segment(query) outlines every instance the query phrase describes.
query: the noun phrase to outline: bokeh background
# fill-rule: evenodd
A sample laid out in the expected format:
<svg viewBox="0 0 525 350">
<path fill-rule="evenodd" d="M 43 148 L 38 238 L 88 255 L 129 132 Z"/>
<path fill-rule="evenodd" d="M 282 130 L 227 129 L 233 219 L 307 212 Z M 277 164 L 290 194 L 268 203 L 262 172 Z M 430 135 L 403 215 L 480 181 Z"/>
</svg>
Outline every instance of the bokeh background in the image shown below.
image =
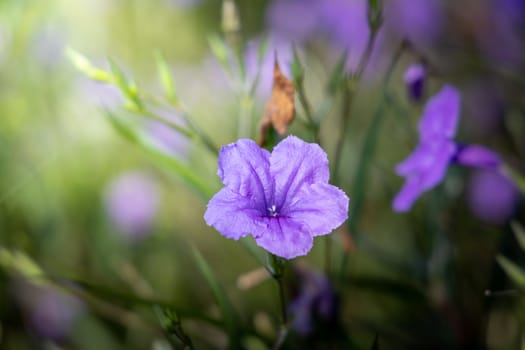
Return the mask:
<svg viewBox="0 0 525 350">
<path fill-rule="evenodd" d="M 165 301 L 184 309 L 183 325 L 197 348 L 227 348 L 228 340 L 223 327 L 203 320 L 221 318 L 212 292 L 191 255 L 191 245 L 198 247 L 241 318 L 247 332 L 241 336 L 243 347 L 269 349 L 277 331 L 278 307 L 276 288 L 270 279 L 242 284 L 247 274 L 259 271 L 261 264 L 238 242 L 225 239 L 202 220 L 207 200 L 190 188 L 171 168 L 121 136 L 108 120 L 106 110 L 120 113 L 125 109 L 123 95 L 116 87 L 91 80 L 75 68 L 65 51 L 70 47 L 88 58 L 94 65 L 109 70 L 109 57 L 149 95 L 162 96 L 155 53 L 162 52 L 175 82 L 177 93 L 195 123 L 219 146 L 243 137 L 255 138 L 265 103 L 270 94 L 274 52 L 278 53 L 283 71 L 291 78 L 292 44 L 296 47 L 305 70 L 305 92 L 315 109 L 328 100 L 325 88 L 344 50 L 348 53 L 343 72 L 354 73 L 369 37 L 366 0 L 254 0 L 237 2 L 241 31 L 228 40 L 220 0 L 1 0 L 0 9 L 0 253 L 0 349 L 170 349 L 152 307 L 110 295 L 108 290 Z M 495 260 L 501 254 L 518 265 L 525 260 L 509 223 L 524 223 L 523 198 L 514 182 L 494 171 L 451 167 L 442 185 L 422 197 L 407 215 L 393 212 L 391 200 L 402 184 L 393 167 L 407 156 L 417 142 L 416 127 L 425 100 L 446 83 L 455 85 L 463 94 L 458 142 L 482 144 L 498 152 L 517 172 L 525 170 L 525 3 L 520 0 L 384 0 L 381 26 L 351 108 L 338 182 L 352 201 L 363 147 L 374 113 L 381 113 L 382 122 L 372 151 L 364 160 L 369 170 L 358 225 L 346 227 L 331 236 L 334 267 L 346 254 L 347 268 L 343 278 L 332 286 L 338 294 L 324 293 L 336 303 L 337 325 L 321 332 L 297 326 L 284 345 L 288 348 L 371 348 L 375 336 L 381 349 L 525 349 L 525 311 L 520 289 L 512 283 Z M 156 150 L 192 168 L 195 176 L 217 190 L 216 158 L 202 147 L 158 121 L 134 117 L 134 125 Z M 309 256 L 295 260 L 289 284 L 318 277 L 312 289 L 323 292 L 324 239 L 318 239 Z M 332 161 L 343 101 L 338 91 L 328 98 L 330 107 L 321 125 L 321 144 Z M 412 99 L 403 76 L 409 65 L 423 63 L 427 70 L 422 99 Z M 224 37 L 239 52 L 246 69 L 242 70 L 236 60 L 221 62 L 209 45 Z M 299 121 L 305 113 L 299 106 L 297 120 L 288 131 L 312 142 L 312 134 Z M 37 266 L 49 276 L 68 283 L 57 286 L 34 280 L 29 272 Z M 386 71 L 402 42 L 404 48 L 388 82 L 388 102 L 384 102 Z M 179 111 L 163 107 L 157 111 L 169 120 L 185 125 Z M 71 280 L 105 288 L 103 292 L 72 287 Z M 259 87 L 251 94 L 248 87 L 260 68 Z M 256 60 L 259 43 L 269 42 L 261 61 Z M 510 291 L 505 296 L 487 297 L 485 291 Z M 300 293 L 300 287 L 289 289 L 290 298 Z"/>
</svg>

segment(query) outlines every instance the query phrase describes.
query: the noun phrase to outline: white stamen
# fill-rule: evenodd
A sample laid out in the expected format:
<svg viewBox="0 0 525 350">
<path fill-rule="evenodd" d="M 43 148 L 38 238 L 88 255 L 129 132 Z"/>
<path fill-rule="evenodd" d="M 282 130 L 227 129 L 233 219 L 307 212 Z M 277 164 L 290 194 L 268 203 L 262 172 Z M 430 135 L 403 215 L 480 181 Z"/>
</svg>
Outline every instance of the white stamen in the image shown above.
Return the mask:
<svg viewBox="0 0 525 350">
<path fill-rule="evenodd" d="M 274 217 L 278 216 L 278 213 L 276 211 L 276 205 L 273 205 L 269 208 L 268 209 L 270 216 Z"/>
</svg>

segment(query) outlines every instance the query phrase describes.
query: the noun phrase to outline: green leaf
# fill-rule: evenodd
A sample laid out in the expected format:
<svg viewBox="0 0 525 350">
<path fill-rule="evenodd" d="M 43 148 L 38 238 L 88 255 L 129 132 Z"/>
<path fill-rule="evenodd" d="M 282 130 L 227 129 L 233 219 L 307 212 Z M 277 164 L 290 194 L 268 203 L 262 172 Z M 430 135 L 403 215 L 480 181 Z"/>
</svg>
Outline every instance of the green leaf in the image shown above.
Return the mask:
<svg viewBox="0 0 525 350">
<path fill-rule="evenodd" d="M 236 312 L 223 289 L 217 281 L 210 267 L 198 249 L 194 246 L 192 246 L 193 257 L 196 264 L 211 290 L 221 311 L 223 319 L 230 342 L 229 346 L 233 349 L 237 349 L 240 348 L 240 331 L 238 327 L 239 322 L 237 313 Z"/>
<path fill-rule="evenodd" d="M 152 159 L 160 164 L 169 168 L 170 169 L 193 190 L 204 199 L 207 200 L 215 193 L 215 187 L 198 176 L 191 167 L 175 158 L 168 155 L 156 149 L 147 143 L 133 127 L 130 123 L 126 122 L 111 112 L 106 109 L 105 113 L 116 131 L 129 141 L 134 144 L 145 150 Z"/>
<path fill-rule="evenodd" d="M 298 52 L 295 46 L 293 46 L 293 60 L 291 66 L 291 71 L 294 82 L 296 86 L 302 83 L 302 82 L 304 78 L 304 72 L 305 72 L 299 57 Z"/>
<path fill-rule="evenodd" d="M 225 41 L 217 35 L 210 35 L 208 38 L 209 45 L 213 55 L 214 55 L 220 64 L 228 71 L 230 70 L 230 60 L 229 62 L 230 51 Z"/>
<path fill-rule="evenodd" d="M 110 67 L 114 78 L 114 82 L 121 91 L 127 98 L 130 103 L 131 103 L 131 107 L 139 111 L 143 111 L 143 105 L 138 93 L 138 89 L 137 84 L 133 81 L 127 78 L 123 70 L 111 59 L 109 59 Z"/>
<path fill-rule="evenodd" d="M 345 50 L 338 61 L 336 65 L 330 74 L 326 88 L 328 95 L 333 96 L 335 95 L 347 77 L 345 72 L 345 68 L 348 57 L 348 52 L 349 51 Z"/>
<path fill-rule="evenodd" d="M 71 48 L 67 48 L 65 52 L 66 55 L 75 67 L 78 70 L 83 73 L 91 79 L 107 83 L 112 83 L 112 77 L 110 73 L 102 69 L 96 67 L 92 65 L 90 61 L 83 55 Z"/>
<path fill-rule="evenodd" d="M 14 272 L 25 277 L 33 282 L 38 283 L 42 282 L 42 280 L 44 273 L 38 264 L 33 261 L 26 253 L 18 250 L 11 251 L 5 248 L 0 246 L 0 268 L 1 268 L 9 272 Z"/>
<path fill-rule="evenodd" d="M 268 35 L 264 35 L 262 39 L 260 41 L 258 49 L 258 62 L 259 66 L 260 66 L 263 60 L 266 55 L 268 47 L 269 41 L 269 37 Z"/>
<path fill-rule="evenodd" d="M 512 221 L 511 223 L 511 227 L 516 238 L 521 248 L 521 249 L 525 251 L 525 229 L 520 223 L 516 221 Z"/>
<path fill-rule="evenodd" d="M 498 255 L 496 259 L 509 278 L 519 287 L 525 287 L 525 271 L 514 263 L 502 255 Z"/>
<path fill-rule="evenodd" d="M 507 164 L 506 164 L 504 165 L 503 166 L 503 170 L 506 175 L 514 182 L 522 194 L 525 194 L 525 176 Z"/>
<path fill-rule="evenodd" d="M 173 342 L 171 338 L 174 337 L 178 339 L 185 347 L 187 349 L 194 349 L 193 345 L 191 340 L 184 330 L 179 316 L 176 311 L 170 308 L 163 308 L 159 306 L 155 306 L 153 309 L 158 319 L 161 326 L 167 334 L 168 340 L 171 342 L 172 346 L 177 347 L 178 344 Z"/>
<path fill-rule="evenodd" d="M 257 246 L 253 238 L 248 236 L 249 237 L 244 237 L 239 240 L 239 241 L 244 247 L 261 265 L 265 265 L 266 263 L 266 256 L 264 252 Z"/>
<path fill-rule="evenodd" d="M 197 311 L 193 308 L 189 308 L 182 305 L 176 305 L 171 302 L 157 299 L 143 297 L 118 290 L 105 286 L 94 284 L 80 279 L 48 276 L 51 281 L 69 290 L 81 290 L 84 292 L 108 302 L 111 302 L 124 307 L 137 306 L 159 307 L 163 309 L 177 310 L 177 314 L 181 317 L 192 318 L 200 320 L 216 326 L 222 326 L 221 322 Z"/>
<path fill-rule="evenodd" d="M 157 64 L 157 69 L 160 81 L 164 91 L 164 93 L 168 101 L 175 106 L 179 106 L 179 100 L 177 96 L 174 82 L 168 65 L 163 54 L 161 52 L 157 51 L 155 55 L 156 60 Z"/>
</svg>

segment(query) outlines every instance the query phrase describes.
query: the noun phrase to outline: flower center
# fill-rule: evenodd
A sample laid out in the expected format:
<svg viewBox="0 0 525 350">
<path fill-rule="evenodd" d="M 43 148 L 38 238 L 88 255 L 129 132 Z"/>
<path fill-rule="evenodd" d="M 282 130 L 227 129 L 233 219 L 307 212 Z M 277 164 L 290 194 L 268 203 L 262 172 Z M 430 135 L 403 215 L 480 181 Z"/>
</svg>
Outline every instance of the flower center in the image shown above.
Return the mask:
<svg viewBox="0 0 525 350">
<path fill-rule="evenodd" d="M 276 209 L 276 205 L 273 205 L 269 208 L 268 209 L 269 214 L 271 217 L 275 217 L 279 216 L 279 215 Z"/>
</svg>

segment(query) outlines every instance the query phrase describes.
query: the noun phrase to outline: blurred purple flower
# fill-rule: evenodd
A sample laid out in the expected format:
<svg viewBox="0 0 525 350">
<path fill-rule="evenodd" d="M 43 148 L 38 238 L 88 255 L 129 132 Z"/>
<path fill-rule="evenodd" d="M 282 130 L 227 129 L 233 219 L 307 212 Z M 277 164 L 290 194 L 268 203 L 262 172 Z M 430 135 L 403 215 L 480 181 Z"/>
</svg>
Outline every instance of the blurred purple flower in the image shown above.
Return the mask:
<svg viewBox="0 0 525 350">
<path fill-rule="evenodd" d="M 68 39 L 65 37 L 66 33 L 62 27 L 61 29 L 49 27 L 35 32 L 32 44 L 33 55 L 39 63 L 48 68 L 58 67 L 62 63 L 65 44 Z"/>
<path fill-rule="evenodd" d="M 95 81 L 90 79 L 82 78 L 78 85 L 78 93 L 80 98 L 85 99 L 88 106 L 100 106 L 109 109 L 114 109 L 123 103 L 123 97 L 121 92 L 117 88 L 108 85 L 104 83 Z"/>
<path fill-rule="evenodd" d="M 424 0 L 420 1 L 408 0 L 392 0 L 385 2 L 384 13 L 385 25 L 389 32 L 395 32 L 398 37 L 409 40 L 413 43 L 419 46 L 424 45 L 428 47 L 441 31 L 444 21 L 443 3 L 437 0 Z"/>
<path fill-rule="evenodd" d="M 456 148 L 454 142 L 444 138 L 434 141 L 427 141 L 421 142 L 410 156 L 396 167 L 397 174 L 406 178 L 406 182 L 394 199 L 393 206 L 394 210 L 400 212 L 404 212 L 409 210 L 417 198 L 441 182 L 445 175 L 449 164 L 455 152 Z"/>
<path fill-rule="evenodd" d="M 426 69 L 424 65 L 420 63 L 410 65 L 405 72 L 403 77 L 405 82 L 409 98 L 413 101 L 418 103 L 423 98 L 425 82 L 426 78 Z"/>
<path fill-rule="evenodd" d="M 467 198 L 470 209 L 479 219 L 492 224 L 502 224 L 509 220 L 512 216 L 516 208 L 519 198 L 519 192 L 514 183 L 498 171 L 488 170 L 479 170 L 472 174 L 467 191 Z"/>
<path fill-rule="evenodd" d="M 326 275 L 320 273 L 310 269 L 303 265 L 294 266 L 300 281 L 300 285 L 297 296 L 291 302 L 288 309 L 288 313 L 293 317 L 292 328 L 298 333 L 304 336 L 309 335 L 314 331 L 316 322 L 332 322 L 337 318 L 338 302 L 335 291 Z"/>
<path fill-rule="evenodd" d="M 84 307 L 83 303 L 77 298 L 69 294 L 47 286 L 39 286 L 25 282 L 15 283 L 15 294 L 27 316 L 32 327 L 39 336 L 56 341 L 64 340 L 70 333 L 75 321 L 83 311 Z"/>
<path fill-rule="evenodd" d="M 477 38 L 480 48 L 488 59 L 494 64 L 503 66 L 510 71 L 525 67 L 525 54 L 523 48 L 523 24 L 525 13 L 525 5 L 523 1 L 517 0 L 492 0 L 482 13 L 478 20 L 477 31 Z M 477 4 L 472 6 L 478 6 Z"/>
<path fill-rule="evenodd" d="M 474 144 L 469 145 L 456 145 L 456 151 L 452 160 L 454 163 L 465 166 L 475 167 L 483 169 L 495 169 L 499 167 L 501 163 L 501 160 L 498 154 L 482 146 Z"/>
<path fill-rule="evenodd" d="M 284 75 L 291 77 L 290 67 L 293 60 L 293 52 L 291 43 L 279 40 L 272 36 L 270 36 L 265 54 L 259 62 L 258 54 L 259 48 L 261 44 L 260 40 L 254 40 L 248 43 L 245 55 L 246 74 L 248 83 L 252 83 L 256 77 L 259 70 L 259 78 L 256 93 L 258 99 L 265 102 L 270 98 L 273 83 L 274 61 L 275 53 L 277 53 L 280 66 Z"/>
<path fill-rule="evenodd" d="M 319 31 L 319 25 L 320 15 L 318 9 L 320 2 L 319 0 L 278 0 L 271 3 L 266 14 L 266 21 L 270 31 L 276 33 L 278 37 L 282 38 L 287 41 L 303 42 Z"/>
<path fill-rule="evenodd" d="M 152 120 L 146 120 L 145 129 L 146 136 L 153 146 L 155 148 L 170 155 L 180 158 L 186 158 L 188 155 L 191 142 L 188 138 L 177 131 L 167 124 L 160 121 Z M 154 112 L 168 122 L 178 125 L 178 126 L 186 128 L 186 124 L 182 116 L 176 112 L 158 109 Z"/>
<path fill-rule="evenodd" d="M 429 99 L 424 108 L 421 119 L 418 126 L 418 131 L 420 136 L 420 140 L 424 141 L 442 138 L 450 139 L 454 137 L 458 126 L 460 110 L 460 94 L 457 89 L 449 85 L 445 85 L 439 92 Z"/>
<path fill-rule="evenodd" d="M 416 200 L 425 192 L 433 188 L 441 182 L 446 174 L 448 167 L 452 162 L 466 166 L 494 169 L 499 167 L 500 160 L 498 155 L 482 146 L 476 145 L 458 145 L 453 139 L 455 135 L 459 119 L 460 107 L 460 94 L 454 87 L 446 85 L 426 103 L 418 128 L 420 141 L 416 148 L 409 157 L 396 167 L 397 174 L 406 178 L 406 182 L 394 199 L 393 204 L 394 211 L 407 212 Z"/>
<path fill-rule="evenodd" d="M 190 143 L 186 136 L 183 135 L 173 129 L 169 126 L 161 122 L 152 121 L 147 124 L 147 132 L 154 146 L 163 152 L 181 158 L 187 158 Z"/>
<path fill-rule="evenodd" d="M 106 189 L 105 202 L 106 209 L 110 218 L 122 234 L 131 239 L 138 239 L 142 238 L 149 233 L 159 205 L 159 196 L 158 189 L 153 179 L 143 173 L 135 172 L 128 172 L 118 177 L 112 181 Z"/>
<path fill-rule="evenodd" d="M 271 153 L 261 148 L 253 140 L 243 139 L 223 147 L 220 152 L 218 164 L 218 175 L 225 186 L 209 202 L 204 217 L 206 223 L 228 238 L 238 239 L 250 234 L 254 237 L 257 244 L 271 253 L 287 259 L 307 254 L 313 244 L 313 237 L 327 234 L 339 226 L 347 219 L 349 200 L 345 193 L 336 187 L 328 184 L 329 172 L 327 155 L 317 144 L 307 143 L 294 136 L 289 136 L 278 144 Z"/>
<path fill-rule="evenodd" d="M 346 68 L 350 71 L 355 71 L 359 60 L 365 50 L 370 34 L 367 13 L 367 0 L 274 0 L 268 10 L 267 19 L 269 30 L 275 37 L 296 43 L 300 45 L 315 38 L 326 38 L 329 45 L 329 51 L 333 53 L 334 57 L 339 57 L 346 49 L 348 56 Z"/>
</svg>

